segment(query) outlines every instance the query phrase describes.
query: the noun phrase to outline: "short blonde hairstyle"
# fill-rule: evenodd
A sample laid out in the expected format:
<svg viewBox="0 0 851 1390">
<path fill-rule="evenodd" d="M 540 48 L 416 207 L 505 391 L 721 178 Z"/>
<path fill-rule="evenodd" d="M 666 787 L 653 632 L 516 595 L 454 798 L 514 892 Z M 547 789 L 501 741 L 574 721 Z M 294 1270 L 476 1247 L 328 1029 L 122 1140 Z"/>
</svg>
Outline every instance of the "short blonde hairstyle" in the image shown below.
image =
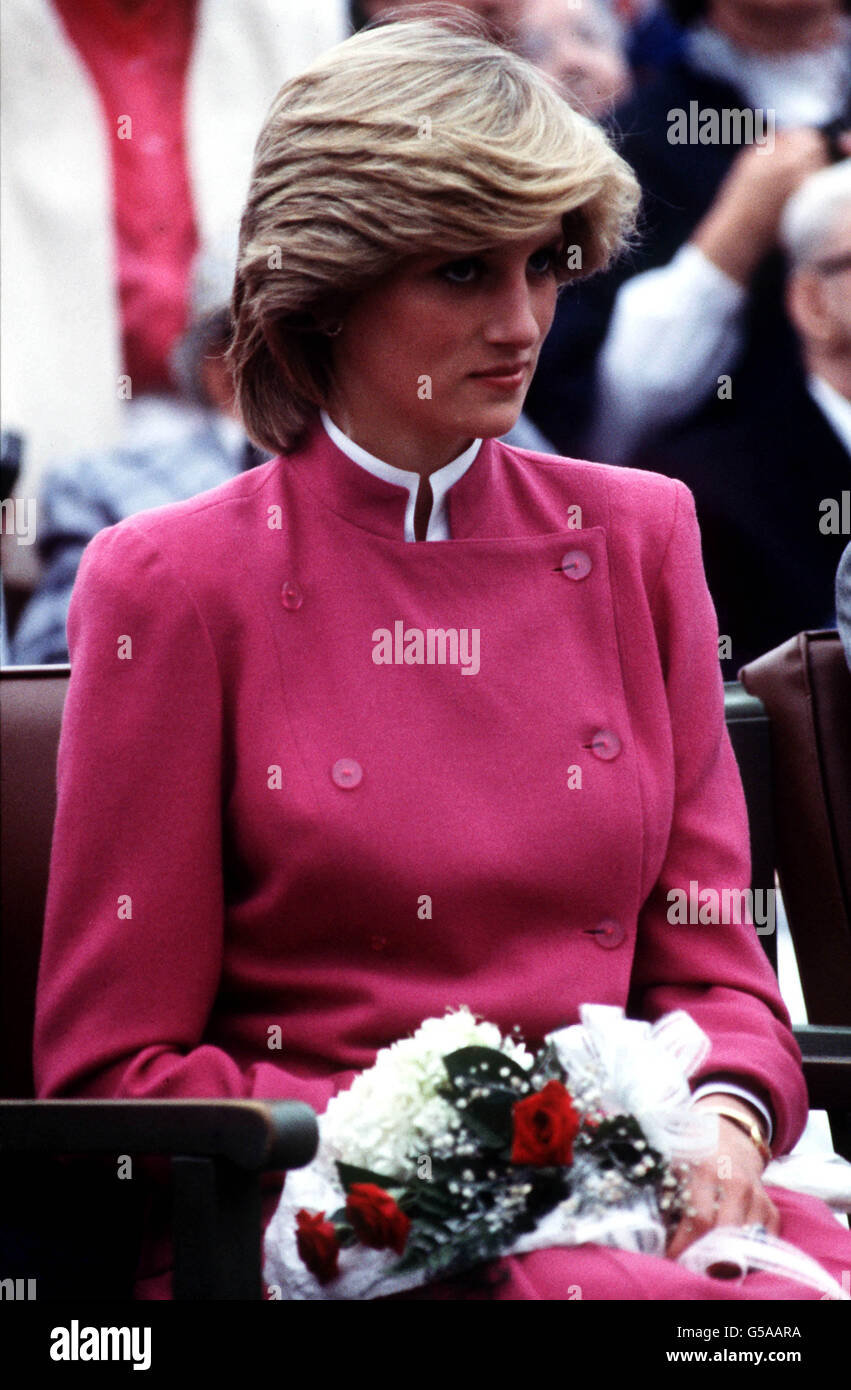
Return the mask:
<svg viewBox="0 0 851 1390">
<path fill-rule="evenodd" d="M 332 319 L 340 319 L 353 299 L 410 258 L 426 254 L 469 255 L 506 241 L 528 237 L 560 214 L 568 249 L 556 270 L 560 284 L 601 270 L 627 245 L 634 230 L 640 194 L 634 174 L 597 124 L 573 110 L 551 80 L 519 55 L 490 41 L 479 20 L 458 10 L 453 17 L 410 18 L 366 28 L 331 49 L 280 88 L 258 137 L 246 206 L 242 218 L 232 304 L 233 340 L 228 354 L 243 422 L 251 439 L 275 453 L 294 449 L 328 396 L 332 382 L 331 342 L 322 329 Z"/>
</svg>

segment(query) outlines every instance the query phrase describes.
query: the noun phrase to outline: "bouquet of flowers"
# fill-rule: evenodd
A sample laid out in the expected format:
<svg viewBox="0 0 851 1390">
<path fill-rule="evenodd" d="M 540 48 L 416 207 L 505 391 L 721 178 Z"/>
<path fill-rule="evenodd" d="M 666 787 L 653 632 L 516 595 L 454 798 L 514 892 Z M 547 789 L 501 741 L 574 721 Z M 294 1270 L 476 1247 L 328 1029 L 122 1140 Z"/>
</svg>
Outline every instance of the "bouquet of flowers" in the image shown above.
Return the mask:
<svg viewBox="0 0 851 1390">
<path fill-rule="evenodd" d="M 551 1034 L 537 1054 L 464 1009 L 425 1021 L 413 1036 L 379 1052 L 374 1065 L 331 1102 L 320 1122 L 320 1148 L 312 1165 L 289 1173 L 277 1211 L 266 1232 L 264 1278 L 278 1298 L 375 1298 L 448 1276 L 505 1254 L 591 1241 L 662 1256 L 670 1229 L 688 1209 L 688 1162 L 715 1149 L 718 1117 L 690 1108 L 689 1077 L 708 1053 L 708 1039 L 682 1010 L 651 1024 L 625 1018 L 621 1008 L 584 1005 L 580 1023 Z M 704 1266 L 697 1241 L 683 1253 L 684 1263 L 701 1270 L 713 1262 L 779 1269 L 841 1298 L 839 1286 L 809 1257 L 773 1237 L 728 1229 L 719 1250 L 719 1229 L 708 1233 Z"/>
</svg>

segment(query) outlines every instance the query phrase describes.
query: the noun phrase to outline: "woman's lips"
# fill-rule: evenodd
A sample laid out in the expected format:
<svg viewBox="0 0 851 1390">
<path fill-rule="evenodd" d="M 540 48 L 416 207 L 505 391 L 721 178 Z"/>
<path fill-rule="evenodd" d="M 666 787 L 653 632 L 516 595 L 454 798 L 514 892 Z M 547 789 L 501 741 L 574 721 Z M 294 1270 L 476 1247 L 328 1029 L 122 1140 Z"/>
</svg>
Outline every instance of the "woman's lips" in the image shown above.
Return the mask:
<svg viewBox="0 0 851 1390">
<path fill-rule="evenodd" d="M 498 389 L 507 390 L 517 389 L 525 380 L 527 369 L 525 365 L 512 373 L 479 373 L 471 374 L 473 379 L 481 381 Z"/>
</svg>

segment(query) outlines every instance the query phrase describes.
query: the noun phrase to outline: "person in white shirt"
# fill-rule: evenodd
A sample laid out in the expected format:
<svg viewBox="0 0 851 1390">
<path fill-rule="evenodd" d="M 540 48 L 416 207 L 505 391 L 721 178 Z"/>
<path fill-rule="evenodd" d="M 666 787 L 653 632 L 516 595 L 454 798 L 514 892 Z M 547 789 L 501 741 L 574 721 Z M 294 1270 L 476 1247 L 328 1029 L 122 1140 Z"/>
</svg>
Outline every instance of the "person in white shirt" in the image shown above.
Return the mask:
<svg viewBox="0 0 851 1390">
<path fill-rule="evenodd" d="M 841 13 L 842 0 L 816 0 L 812 5 L 781 9 L 765 0 L 711 0 L 704 19 L 686 33 L 689 68 L 727 82 L 741 94 L 743 108 L 766 113 L 769 139 L 745 145 L 737 155 L 702 220 L 666 265 L 632 276 L 620 287 L 597 365 L 594 414 L 589 436 L 590 455 L 621 463 L 644 438 L 685 419 L 713 394 L 720 375 L 734 371 L 741 353 L 752 282 L 764 258 L 777 246 L 779 222 L 784 204 L 805 178 L 829 162 L 828 146 L 819 128 L 842 116 L 851 80 L 851 20 Z M 839 146 L 851 155 L 851 135 L 839 135 Z"/>
<path fill-rule="evenodd" d="M 781 224 L 781 238 L 792 267 L 787 288 L 787 309 L 801 336 L 809 393 L 846 449 L 849 461 L 849 484 L 851 488 L 851 158 L 806 180 L 784 209 Z M 851 669 L 851 541 L 840 559 L 835 582 L 836 621 L 848 663 Z"/>
<path fill-rule="evenodd" d="M 786 297 L 787 310 L 799 334 L 810 394 L 851 456 L 851 157 L 807 178 L 783 209 L 779 235 L 790 265 Z"/>
<path fill-rule="evenodd" d="M 837 626 L 834 604 L 834 578 L 851 530 L 851 161 L 850 157 L 810 175 L 787 202 L 778 218 L 778 237 L 788 269 L 782 294 L 800 365 L 795 390 L 780 378 L 768 379 L 761 411 L 685 425 L 633 454 L 633 464 L 681 478 L 694 491 L 702 535 L 704 561 L 721 631 L 729 641 L 719 652 L 726 677 L 733 680 L 739 667 L 805 629 Z"/>
</svg>

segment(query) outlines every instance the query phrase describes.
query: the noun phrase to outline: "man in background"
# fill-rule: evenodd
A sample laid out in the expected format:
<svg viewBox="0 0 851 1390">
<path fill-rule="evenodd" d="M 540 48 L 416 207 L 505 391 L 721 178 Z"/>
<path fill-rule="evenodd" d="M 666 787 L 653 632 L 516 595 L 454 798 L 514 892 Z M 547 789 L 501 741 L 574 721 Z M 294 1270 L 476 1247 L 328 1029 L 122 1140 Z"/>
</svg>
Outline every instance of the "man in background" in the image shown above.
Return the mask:
<svg viewBox="0 0 851 1390">
<path fill-rule="evenodd" d="M 637 465 L 683 479 L 695 494 L 708 582 L 718 614 L 720 632 L 730 640 L 721 654 L 725 679 L 734 679 L 739 667 L 805 629 L 835 627 L 834 580 L 851 524 L 851 158 L 810 175 L 787 203 L 780 218 L 779 237 L 789 266 L 784 295 L 787 314 L 797 336 L 803 372 L 799 386 L 780 385 L 767 397 L 762 415 L 726 416 L 681 428 L 637 455 Z"/>
</svg>

